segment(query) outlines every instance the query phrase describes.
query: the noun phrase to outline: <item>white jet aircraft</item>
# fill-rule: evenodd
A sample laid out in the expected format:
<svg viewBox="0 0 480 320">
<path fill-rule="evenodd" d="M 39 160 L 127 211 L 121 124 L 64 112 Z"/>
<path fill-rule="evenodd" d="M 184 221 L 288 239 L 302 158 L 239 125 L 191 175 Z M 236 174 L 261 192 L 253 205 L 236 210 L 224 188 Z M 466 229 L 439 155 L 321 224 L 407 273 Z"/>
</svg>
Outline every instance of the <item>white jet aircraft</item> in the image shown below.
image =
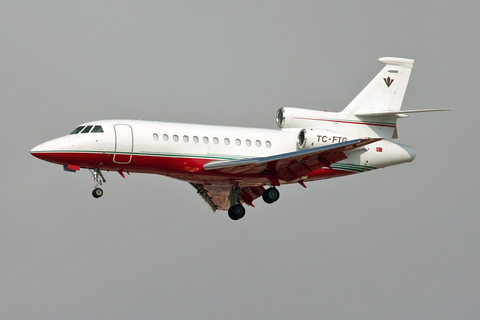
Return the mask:
<svg viewBox="0 0 480 320">
<path fill-rule="evenodd" d="M 125 172 L 158 174 L 188 182 L 193 186 L 213 211 L 228 210 L 229 217 L 234 220 L 241 219 L 245 214 L 244 204 L 252 206 L 255 199 L 261 196 L 266 203 L 273 203 L 279 199 L 278 185 L 296 183 L 304 187 L 307 182 L 349 175 L 413 161 L 416 154 L 413 148 L 391 141 L 397 138 L 396 119 L 408 117 L 409 113 L 440 111 L 445 109 L 400 110 L 411 72 L 415 60 L 386 57 L 378 60 L 386 66 L 377 75 L 342 112 L 332 112 L 282 107 L 276 113 L 277 130 L 133 120 L 107 120 L 86 122 L 77 127 L 68 135 L 40 144 L 31 150 L 32 155 L 43 160 L 62 165 L 64 170 L 74 172 L 86 167 L 92 173 L 94 184 L 93 196 L 97 198 L 103 195 L 101 185 L 106 181 L 101 171 L 117 171 L 123 178 Z"/>
</svg>

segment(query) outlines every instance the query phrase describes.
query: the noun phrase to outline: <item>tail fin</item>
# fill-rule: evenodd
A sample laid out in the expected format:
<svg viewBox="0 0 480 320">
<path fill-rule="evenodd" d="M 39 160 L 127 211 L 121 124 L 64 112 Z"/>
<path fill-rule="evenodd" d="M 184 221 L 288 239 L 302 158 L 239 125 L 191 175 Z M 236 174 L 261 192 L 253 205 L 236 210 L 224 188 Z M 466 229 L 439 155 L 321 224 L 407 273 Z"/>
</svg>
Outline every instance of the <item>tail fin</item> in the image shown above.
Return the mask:
<svg viewBox="0 0 480 320">
<path fill-rule="evenodd" d="M 401 107 L 410 76 L 414 61 L 410 59 L 395 58 L 385 57 L 378 60 L 386 65 L 377 75 L 353 100 L 343 111 L 348 116 L 357 114 L 376 113 L 382 113 L 388 111 L 399 111 Z"/>
<path fill-rule="evenodd" d="M 398 117 L 402 116 L 400 111 L 410 76 L 414 61 L 415 60 L 389 57 L 385 57 L 378 60 L 386 65 L 377 75 L 352 101 L 341 113 L 346 119 L 363 122 L 364 126 L 358 126 L 356 134 L 363 136 L 377 136 L 389 139 L 397 139 L 396 121 Z"/>
</svg>

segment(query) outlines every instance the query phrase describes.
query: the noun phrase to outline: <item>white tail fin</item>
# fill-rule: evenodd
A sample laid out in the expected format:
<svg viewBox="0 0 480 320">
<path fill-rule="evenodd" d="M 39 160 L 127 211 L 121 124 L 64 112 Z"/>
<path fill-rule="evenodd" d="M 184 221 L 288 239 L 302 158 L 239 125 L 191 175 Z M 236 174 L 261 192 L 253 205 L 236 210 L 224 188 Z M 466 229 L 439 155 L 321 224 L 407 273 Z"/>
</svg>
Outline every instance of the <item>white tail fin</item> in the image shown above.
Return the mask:
<svg viewBox="0 0 480 320">
<path fill-rule="evenodd" d="M 379 113 L 389 111 L 399 111 L 401 107 L 410 76 L 414 61 L 410 59 L 394 58 L 381 58 L 378 60 L 386 65 L 377 75 L 353 100 L 343 111 L 346 115 L 350 116 L 356 113 Z"/>
<path fill-rule="evenodd" d="M 362 136 L 377 136 L 389 139 L 397 138 L 396 122 L 397 118 L 401 116 L 400 111 L 410 76 L 414 61 L 415 60 L 399 58 L 385 57 L 378 60 L 386 65 L 377 75 L 352 101 L 340 114 L 347 119 L 351 121 L 359 121 L 364 124 L 355 128 L 355 134 Z"/>
</svg>

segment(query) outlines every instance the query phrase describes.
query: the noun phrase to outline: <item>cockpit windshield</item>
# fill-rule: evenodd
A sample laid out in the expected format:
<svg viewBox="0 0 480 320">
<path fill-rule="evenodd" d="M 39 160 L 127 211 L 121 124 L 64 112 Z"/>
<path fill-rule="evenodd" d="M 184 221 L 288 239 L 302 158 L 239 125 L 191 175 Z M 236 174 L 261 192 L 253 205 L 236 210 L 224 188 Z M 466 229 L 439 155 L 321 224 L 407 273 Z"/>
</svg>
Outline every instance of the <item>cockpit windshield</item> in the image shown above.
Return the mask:
<svg viewBox="0 0 480 320">
<path fill-rule="evenodd" d="M 93 126 L 91 125 L 89 125 L 85 127 L 81 132 L 82 133 L 88 133 L 91 129 Z"/>
<path fill-rule="evenodd" d="M 70 134 L 77 134 L 86 126 L 80 126 L 78 127 L 71 132 Z"/>
<path fill-rule="evenodd" d="M 81 134 L 88 133 L 102 133 L 104 132 L 102 126 L 98 125 L 94 126 L 92 125 L 88 125 L 86 126 L 80 126 L 74 129 L 70 134 L 70 135 L 74 134 L 83 133 Z M 92 128 L 93 126 L 93 130 Z"/>
<path fill-rule="evenodd" d="M 102 133 L 104 132 L 102 126 L 96 125 L 98 126 L 95 126 L 91 132 L 92 133 Z"/>
</svg>

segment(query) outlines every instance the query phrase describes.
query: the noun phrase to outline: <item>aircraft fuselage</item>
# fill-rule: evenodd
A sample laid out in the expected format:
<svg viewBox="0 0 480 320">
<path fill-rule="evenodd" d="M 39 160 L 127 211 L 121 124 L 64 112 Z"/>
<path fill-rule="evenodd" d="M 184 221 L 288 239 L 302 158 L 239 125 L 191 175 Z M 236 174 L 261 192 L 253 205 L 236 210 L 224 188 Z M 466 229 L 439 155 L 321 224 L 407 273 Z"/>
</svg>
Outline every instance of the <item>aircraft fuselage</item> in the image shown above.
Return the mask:
<svg viewBox="0 0 480 320">
<path fill-rule="evenodd" d="M 104 131 L 100 133 L 82 133 L 70 134 L 44 143 L 32 149 L 31 153 L 40 159 L 65 166 L 87 168 L 95 168 L 110 171 L 159 174 L 190 182 L 200 183 L 233 184 L 240 186 L 249 186 L 269 183 L 268 177 L 261 174 L 226 174 L 219 172 L 204 170 L 203 166 L 211 161 L 248 159 L 298 151 L 298 130 L 279 130 L 175 123 L 134 120 L 105 120 L 85 123 L 83 127 L 100 125 Z M 329 167 L 325 167 L 312 171 L 301 180 L 305 182 L 363 172 L 411 161 L 416 154 L 412 148 L 391 142 L 382 140 L 358 150 L 347 153 L 348 158 Z M 333 132 L 328 132 L 315 137 L 317 143 L 330 144 L 346 141 L 353 137 Z"/>
</svg>

